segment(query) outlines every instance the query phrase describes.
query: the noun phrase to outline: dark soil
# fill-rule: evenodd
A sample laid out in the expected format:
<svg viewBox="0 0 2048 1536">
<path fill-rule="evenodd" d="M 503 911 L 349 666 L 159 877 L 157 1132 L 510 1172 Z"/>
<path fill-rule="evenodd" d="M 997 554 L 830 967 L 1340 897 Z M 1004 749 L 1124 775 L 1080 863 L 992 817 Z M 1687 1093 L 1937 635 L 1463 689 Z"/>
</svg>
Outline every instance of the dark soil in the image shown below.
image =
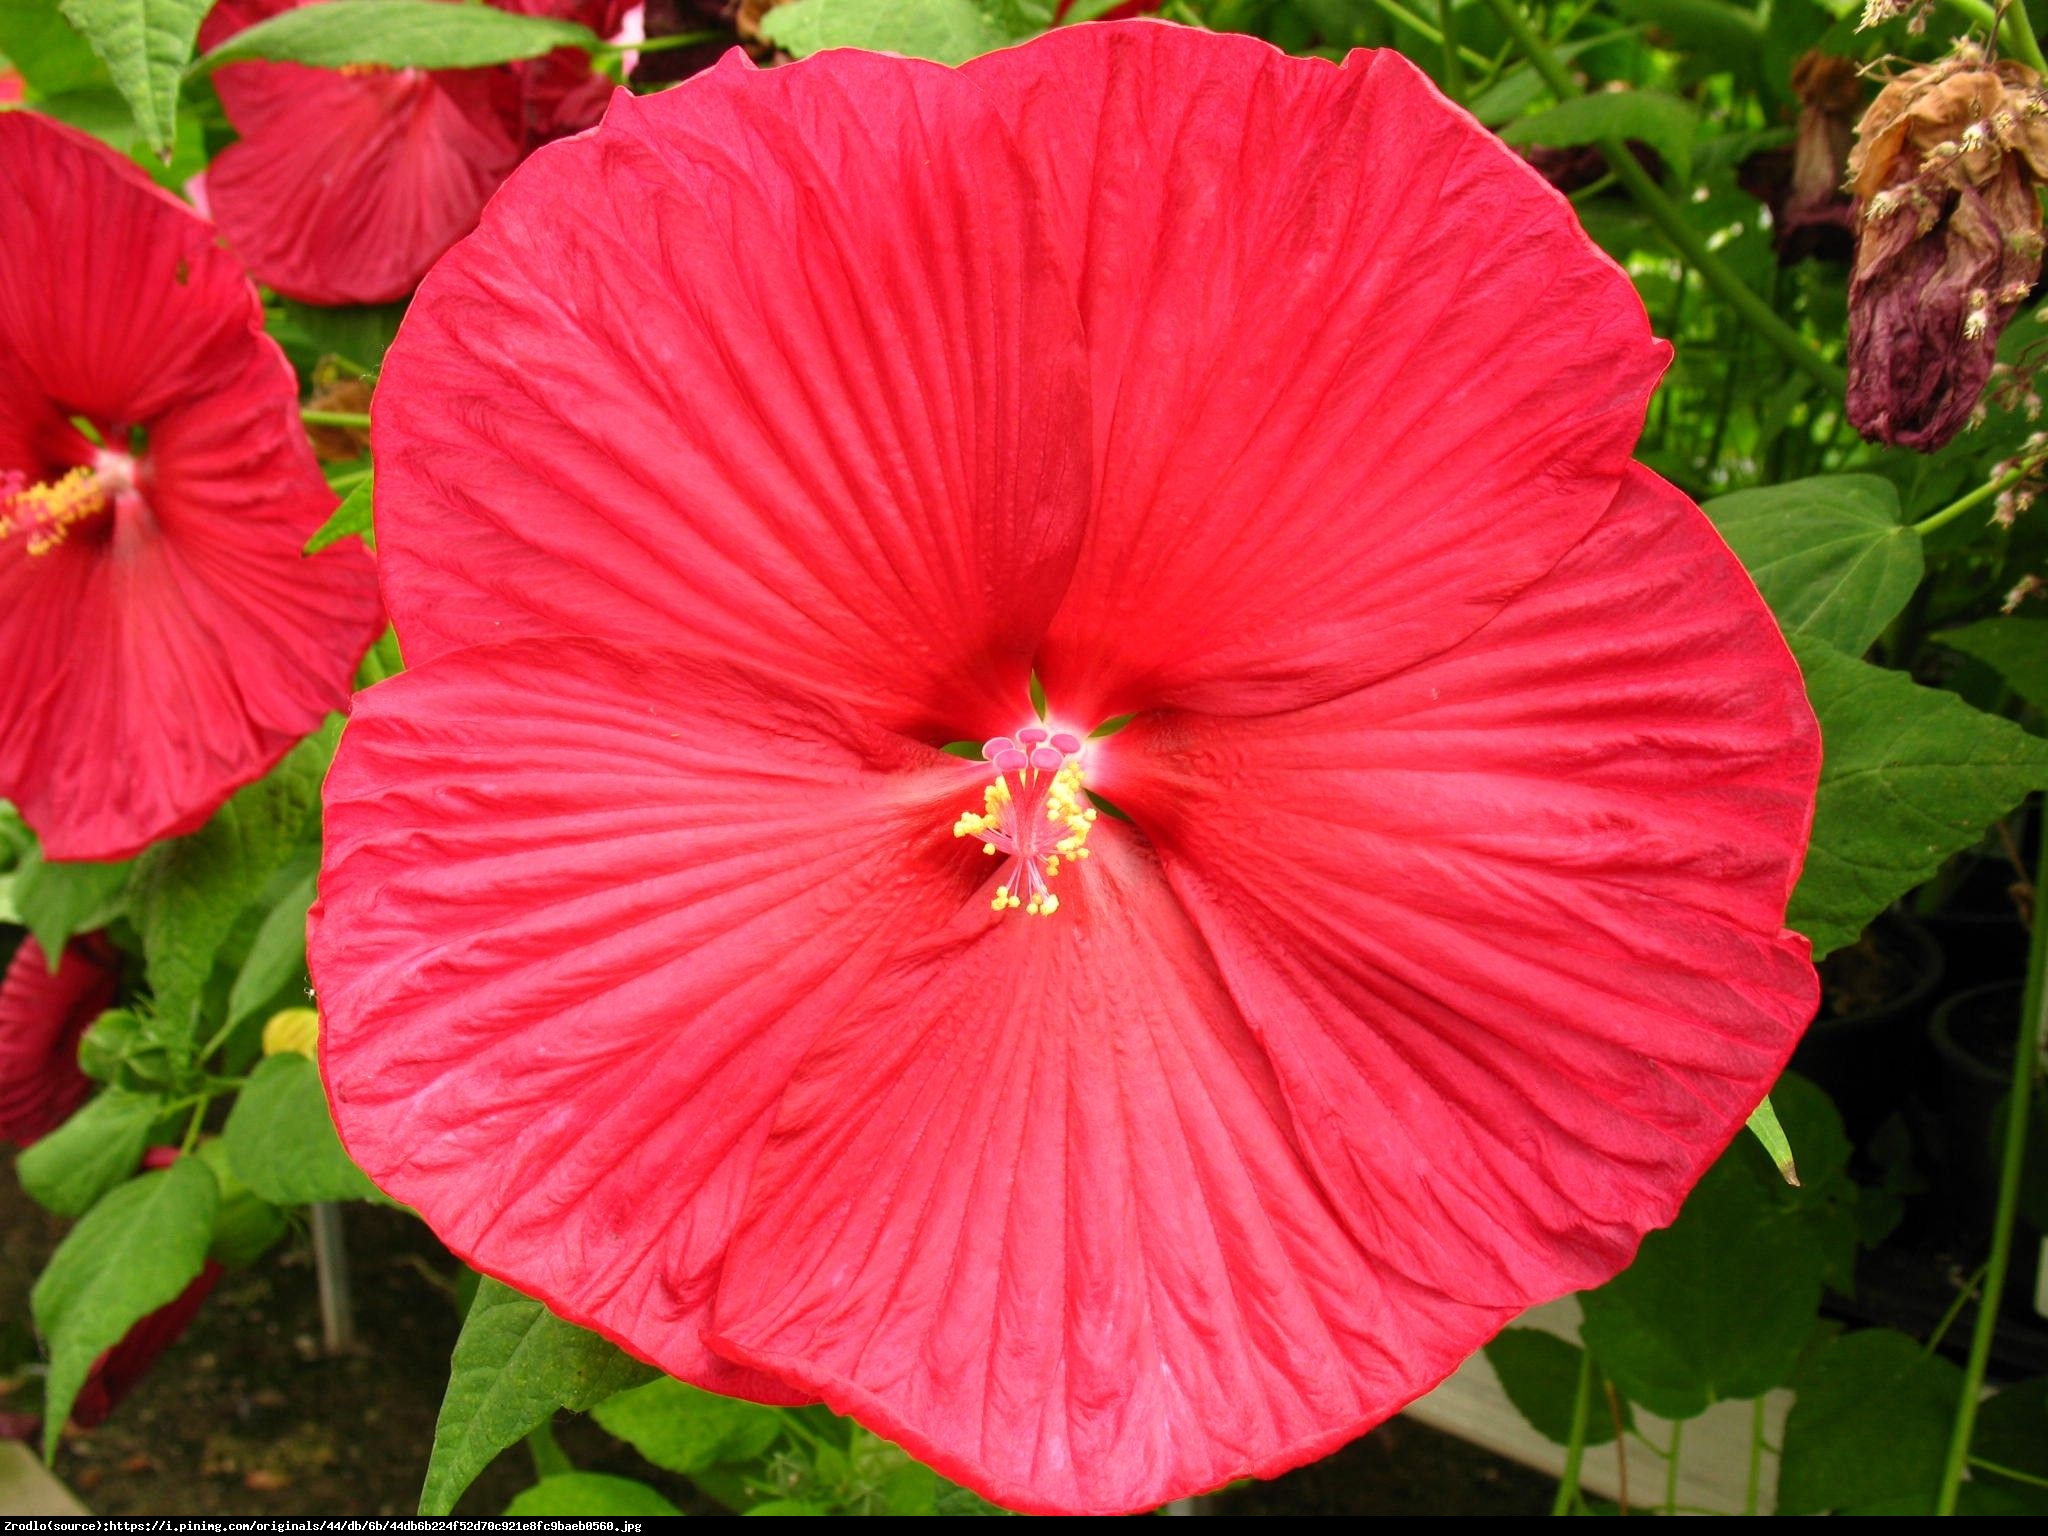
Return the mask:
<svg viewBox="0 0 2048 1536">
<path fill-rule="evenodd" d="M 277 1247 L 256 1268 L 224 1277 L 189 1330 L 104 1426 L 66 1435 L 54 1470 L 94 1513 L 110 1515 L 333 1517 L 413 1513 L 458 1327 L 453 1286 L 458 1267 L 417 1220 L 394 1210 L 352 1205 L 345 1213 L 361 1346 L 341 1359 L 323 1356 L 311 1248 L 302 1236 Z M 1551 1481 L 1423 1426 L 1397 1420 L 1314 1466 L 1269 1483 L 1245 1485 L 1205 1501 L 1205 1514 L 1537 1515 L 1548 1511 Z M 0 1330 L 26 1321 L 28 1289 L 66 1227 L 28 1201 L 14 1180 L 11 1154 L 0 1160 Z M 562 1448 L 577 1466 L 650 1481 L 690 1513 L 719 1513 L 678 1480 L 655 1470 L 588 1420 L 564 1415 L 556 1427 Z M 534 1477 L 526 1449 L 514 1446 L 480 1477 L 456 1513 L 494 1516 Z M 0 1415 L 20 1406 L 3 1394 Z"/>
</svg>

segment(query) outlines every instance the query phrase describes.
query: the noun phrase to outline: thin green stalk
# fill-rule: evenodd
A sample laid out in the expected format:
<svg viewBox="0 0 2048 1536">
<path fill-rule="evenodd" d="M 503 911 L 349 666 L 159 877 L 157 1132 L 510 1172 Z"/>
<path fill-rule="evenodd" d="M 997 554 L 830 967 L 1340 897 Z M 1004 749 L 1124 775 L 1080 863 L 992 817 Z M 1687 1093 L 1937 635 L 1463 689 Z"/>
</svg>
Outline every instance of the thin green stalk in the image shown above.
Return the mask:
<svg viewBox="0 0 2048 1536">
<path fill-rule="evenodd" d="M 1955 520 L 1976 507 L 1996 497 L 2017 484 L 2040 467 L 2038 460 L 2031 461 L 1982 486 L 1913 524 L 1913 532 L 1923 537 Z"/>
<path fill-rule="evenodd" d="M 1679 205 L 1662 190 L 1621 140 L 1609 136 L 1596 145 L 1620 181 L 1677 254 L 1775 350 L 1822 387 L 1838 395 L 1846 393 L 1846 375 L 1759 297 L 1687 222 Z M 1488 4 L 1526 58 L 1561 101 L 1584 94 L 1546 42 L 1534 31 L 1516 0 L 1486 0 Z"/>
<path fill-rule="evenodd" d="M 1430 25 L 1424 18 L 1393 0 L 1373 0 L 1374 4 L 1389 16 L 1419 33 L 1426 41 L 1447 47 L 1445 33 Z M 1488 69 L 1493 62 L 1489 57 L 1470 48 L 1453 43 L 1457 54 L 1476 69 Z"/>
<path fill-rule="evenodd" d="M 2038 900 L 2033 918 L 2026 989 L 2017 1032 L 1992 1240 L 1979 1308 L 1976 1316 L 1936 1508 L 1937 1516 L 1954 1514 L 1968 1460 L 1977 1411 L 2000 1311 L 2004 1283 L 2012 1251 L 2033 1084 L 2041 1045 L 2044 981 L 2048 979 L 2048 912 Z M 2043 816 L 2037 870 L 2048 870 L 2048 816 Z"/>
<path fill-rule="evenodd" d="M 1550 1513 L 1554 1517 L 1569 1515 L 1579 1496 L 1581 1469 L 1589 1426 L 1594 1377 L 1593 1359 L 1589 1351 L 1582 1349 L 1579 1373 L 1574 1397 L 1565 1462 L 1560 1483 Z"/>
<path fill-rule="evenodd" d="M 180 1145 L 181 1154 L 190 1154 L 195 1150 L 203 1127 L 204 1119 L 210 1100 L 209 1096 L 202 1095 L 195 1104 Z"/>
<path fill-rule="evenodd" d="M 1752 1434 L 1743 1512 L 1744 1516 L 1756 1516 L 1759 1509 L 1765 1430 L 1765 1402 L 1761 1396 L 1753 1400 Z"/>
<path fill-rule="evenodd" d="M 1969 1465 L 2033 1487 L 2048 1489 L 2048 1478 L 2003 1465 L 1980 1457 L 1972 1456 Z"/>
<path fill-rule="evenodd" d="M 1666 1478 L 1664 1511 L 1667 1516 L 1674 1515 L 1678 1512 L 1678 1487 L 1683 1425 L 1683 1420 L 1672 1422 L 1671 1447 L 1666 1462 Z"/>
<path fill-rule="evenodd" d="M 2007 48 L 2025 64 L 2039 73 L 2048 74 L 2048 60 L 2044 58 L 2037 34 L 2028 14 L 2024 0 L 2006 0 L 2003 28 L 2000 35 Z"/>
<path fill-rule="evenodd" d="M 2024 0 L 2010 0 L 2004 9 L 2003 25 L 1997 8 L 1985 0 L 1942 0 L 1946 5 L 1982 29 L 1987 37 L 1996 30 L 2006 49 L 2038 72 L 2048 73 L 2048 62 L 2044 62 L 2041 48 L 2025 9 Z"/>
<path fill-rule="evenodd" d="M 300 413 L 303 422 L 309 425 L 361 430 L 369 430 L 371 423 L 370 416 L 366 413 L 341 412 L 302 408 Z"/>
<path fill-rule="evenodd" d="M 1977 1294 L 1987 1271 L 1986 1267 L 1980 1266 L 1968 1279 L 1957 1296 L 1938 1321 L 1923 1346 L 1923 1353 L 1930 1356 L 1937 1350 L 1941 1342 L 1967 1305 Z"/>
<path fill-rule="evenodd" d="M 601 42 L 596 51 L 600 54 L 652 53 L 725 41 L 735 41 L 732 34 L 716 31 L 701 30 L 632 42 Z"/>
<path fill-rule="evenodd" d="M 544 1479 L 575 1471 L 574 1465 L 559 1446 L 553 1431 L 551 1422 L 544 1421 L 525 1437 L 535 1468 L 536 1478 Z"/>
<path fill-rule="evenodd" d="M 1444 89 L 1453 101 L 1465 100 L 1463 63 L 1457 41 L 1456 25 L 1453 12 L 1454 0 L 1436 0 L 1441 44 L 1443 53 Z"/>
</svg>

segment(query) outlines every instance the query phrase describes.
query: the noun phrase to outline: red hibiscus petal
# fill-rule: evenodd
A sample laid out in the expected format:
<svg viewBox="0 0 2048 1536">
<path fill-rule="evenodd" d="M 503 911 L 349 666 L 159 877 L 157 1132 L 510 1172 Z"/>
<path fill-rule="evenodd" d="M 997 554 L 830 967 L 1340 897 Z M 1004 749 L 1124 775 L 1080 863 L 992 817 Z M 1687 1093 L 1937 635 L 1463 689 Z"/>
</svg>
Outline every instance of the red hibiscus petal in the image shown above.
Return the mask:
<svg viewBox="0 0 2048 1536">
<path fill-rule="evenodd" d="M 1354 54 L 1345 66 L 1285 56 L 1265 43 L 1140 21 L 1072 27 L 970 63 L 965 73 L 998 101 L 1055 192 L 1093 361 L 1096 508 L 1072 590 L 1039 662 L 1051 698 L 1080 720 L 1166 703 L 1227 713 L 1260 713 L 1329 697 L 1452 645 L 1558 560 L 1612 501 L 1668 349 L 1654 340 L 1627 277 L 1585 237 L 1565 200 L 1394 52 Z"/>
<path fill-rule="evenodd" d="M 309 561 L 300 550 L 335 504 L 304 437 L 290 364 L 264 334 L 257 295 L 210 227 L 97 142 L 26 112 L 0 115 L 0 469 L 46 481 L 93 451 L 65 418 L 75 412 L 94 419 L 117 447 L 132 426 L 148 436 L 137 473 L 142 505 L 99 515 L 56 548 L 35 555 L 21 535 L 0 540 L 0 791 L 15 803 L 54 859 L 117 859 L 201 824 L 233 790 L 262 774 L 348 695 L 355 663 L 382 626 L 370 558 L 358 545 L 338 546 Z"/>
<path fill-rule="evenodd" d="M 760 1161 L 719 1285 L 713 1346 L 819 1394 L 957 1480 L 1010 1507 L 1043 1514 L 1136 1511 L 1246 1475 L 1275 1475 L 1357 1434 L 1439 1377 L 1506 1319 L 1504 1312 L 1429 1296 L 1369 1263 L 1307 1168 L 1276 1078 L 1152 857 L 1123 827 L 1104 821 L 1052 918 L 992 914 L 979 902 L 905 951 L 806 1057 Z"/>
<path fill-rule="evenodd" d="M 93 1085 L 77 1064 L 78 1039 L 113 1001 L 120 976 L 118 956 L 102 938 L 95 936 L 68 944 L 54 973 L 35 938 L 23 938 L 0 980 L 0 1142 L 25 1147 L 58 1127 L 89 1096 Z"/>
<path fill-rule="evenodd" d="M 685 1379 L 740 1395 L 788 1400 L 789 1388 L 708 1355 L 699 1342 L 731 1225 L 786 1081 L 816 1033 L 885 958 L 899 927 L 926 928 L 972 896 L 982 861 L 964 858 L 949 828 L 981 777 L 967 765 L 732 666 L 562 638 L 485 646 L 437 658 L 361 695 L 326 787 L 327 845 L 309 952 L 322 1015 L 322 1062 L 339 1130 L 358 1163 L 463 1257 Z"/>
<path fill-rule="evenodd" d="M 954 73 L 913 61 L 839 52 L 773 72 L 730 63 L 656 97 L 620 97 L 600 130 L 541 150 L 494 201 L 482 225 L 425 282 L 386 365 L 377 418 L 378 516 L 386 593 L 410 658 L 511 634 L 561 632 L 762 657 L 815 686 L 863 701 L 883 722 L 948 740 L 1012 729 L 1023 710 L 1030 655 L 1059 598 L 1080 534 L 1086 494 L 1086 410 L 1078 323 L 1036 199 L 1002 124 Z"/>
<path fill-rule="evenodd" d="M 1105 744 L 1104 789 L 1157 838 L 1170 874 L 1273 1061 L 1323 1181 L 1382 1269 L 1472 1304 L 1519 1306 L 1604 1280 L 1629 1259 L 1643 1231 L 1663 1224 L 1774 1080 L 1818 1001 L 1806 940 L 1779 927 L 1809 830 L 1820 743 L 1796 667 L 1748 578 L 1692 503 L 1641 469 L 1592 536 L 1463 646 L 1355 695 L 1285 717 L 1229 722 L 1183 715 L 1141 721 Z"/>
<path fill-rule="evenodd" d="M 224 67 L 214 76 L 222 104 L 241 137 L 215 157 L 206 174 L 207 207 L 230 244 L 257 278 L 291 298 L 326 305 L 379 303 L 408 295 L 439 256 L 473 227 L 490 196 L 519 162 L 524 142 L 524 110 L 518 77 L 506 69 L 430 73 L 408 70 L 352 75 L 285 64 L 247 63 Z"/>
</svg>

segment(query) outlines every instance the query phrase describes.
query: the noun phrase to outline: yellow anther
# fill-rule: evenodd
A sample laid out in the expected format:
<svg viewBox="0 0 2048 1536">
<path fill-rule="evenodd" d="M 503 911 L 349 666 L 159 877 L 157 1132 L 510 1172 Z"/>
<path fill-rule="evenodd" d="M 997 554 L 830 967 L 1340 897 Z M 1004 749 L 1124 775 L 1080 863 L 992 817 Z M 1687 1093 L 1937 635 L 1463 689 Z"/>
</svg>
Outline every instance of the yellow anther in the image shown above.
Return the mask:
<svg viewBox="0 0 2048 1536">
<path fill-rule="evenodd" d="M 1077 739 L 1060 734 L 1050 738 L 1058 766 L 1041 761 L 1034 768 L 1016 760 L 1025 755 L 1003 737 L 986 752 L 991 761 L 1002 755 L 1012 764 L 984 787 L 982 811 L 963 813 L 954 824 L 955 836 L 974 836 L 987 854 L 1010 860 L 990 905 L 996 913 L 1020 908 L 1033 916 L 1056 913 L 1060 903 L 1047 888 L 1047 882 L 1061 875 L 1063 863 L 1088 856 L 1085 845 L 1097 815 L 1087 798 Z M 1048 734 L 1041 728 L 1035 736 L 1021 732 L 1019 737 L 1042 758 Z"/>
<path fill-rule="evenodd" d="M 22 531 L 26 536 L 29 555 L 44 555 L 64 543 L 74 525 L 106 510 L 108 503 L 92 467 L 79 465 L 53 481 L 30 485 L 11 493 L 0 492 L 0 540 Z"/>
</svg>

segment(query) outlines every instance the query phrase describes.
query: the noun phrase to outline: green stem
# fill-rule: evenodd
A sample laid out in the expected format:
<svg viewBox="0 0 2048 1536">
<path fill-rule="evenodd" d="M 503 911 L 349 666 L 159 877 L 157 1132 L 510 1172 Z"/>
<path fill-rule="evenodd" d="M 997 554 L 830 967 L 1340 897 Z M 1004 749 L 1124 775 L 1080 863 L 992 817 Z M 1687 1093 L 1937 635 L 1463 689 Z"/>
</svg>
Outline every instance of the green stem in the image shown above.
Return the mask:
<svg viewBox="0 0 2048 1536">
<path fill-rule="evenodd" d="M 2007 0 L 2001 37 L 2010 51 L 2037 73 L 2048 74 L 2048 59 L 2044 59 L 2038 37 L 2029 17 L 2024 0 Z"/>
<path fill-rule="evenodd" d="M 551 1422 L 544 1421 L 525 1437 L 535 1468 L 537 1478 L 544 1479 L 575 1471 L 575 1467 L 559 1446 L 554 1434 Z"/>
<path fill-rule="evenodd" d="M 371 423 L 369 415 L 365 413 L 339 412 L 302 408 L 300 413 L 303 422 L 309 425 L 322 426 L 359 430 L 369 430 Z"/>
<path fill-rule="evenodd" d="M 2048 67 L 2022 0 L 2010 0 L 2005 9 L 2002 27 L 1998 10 L 1986 0 L 1942 0 L 1948 7 L 1967 18 L 1989 37 L 1995 30 L 2009 51 L 2038 72 L 2048 74 Z"/>
<path fill-rule="evenodd" d="M 1954 1300 L 1937 1323 L 1923 1346 L 1923 1353 L 1930 1356 L 1937 1350 L 1941 1342 L 1969 1302 L 1975 1297 L 1987 1271 L 1985 1267 L 1980 1266 L 1966 1282 Z"/>
<path fill-rule="evenodd" d="M 1443 54 L 1444 90 L 1453 101 L 1463 102 L 1464 98 L 1464 70 L 1459 48 L 1453 11 L 1454 0 L 1437 0 L 1438 23 Z"/>
<path fill-rule="evenodd" d="M 1373 0 L 1374 4 L 1389 16 L 1414 30 L 1427 41 L 1448 48 L 1455 48 L 1457 55 L 1477 69 L 1489 69 L 1493 62 L 1489 57 L 1452 40 L 1447 45 L 1445 33 L 1432 26 L 1419 15 L 1407 9 L 1395 0 Z"/>
<path fill-rule="evenodd" d="M 1970 1459 L 1970 1465 L 2009 1479 L 2037 1488 L 2048 1488 L 2048 1478 L 1993 1462 L 1973 1455 Z"/>
<path fill-rule="evenodd" d="M 724 41 L 737 41 L 732 34 L 716 31 L 697 31 L 687 33 L 675 34 L 629 43 L 602 42 L 595 51 L 601 54 L 652 53 Z"/>
<path fill-rule="evenodd" d="M 1681 207 L 1662 190 L 1620 139 L 1607 137 L 1596 144 L 1615 174 L 1678 255 L 1774 349 L 1825 389 L 1841 396 L 1846 390 L 1846 375 L 1753 291 L 1686 221 Z M 1534 31 L 1516 0 L 1486 0 L 1516 45 L 1561 102 L 1584 94 L 1546 42 Z"/>
<path fill-rule="evenodd" d="M 1746 1517 L 1758 1515 L 1765 1433 L 1765 1402 L 1761 1396 L 1753 1400 L 1752 1434 L 1743 1512 Z"/>
<path fill-rule="evenodd" d="M 1913 524 L 1913 531 L 1922 537 L 1942 527 L 1987 501 L 1991 500 L 2017 484 L 2040 467 L 2038 460 L 2029 462 L 1982 486 Z"/>
<path fill-rule="evenodd" d="M 1560 1483 L 1550 1513 L 1555 1517 L 1569 1514 L 1578 1498 L 1583 1457 L 1589 1427 L 1594 1375 L 1593 1359 L 1589 1351 L 1581 1349 L 1580 1367 L 1573 1404 L 1565 1462 Z"/>
<path fill-rule="evenodd" d="M 1673 1422 L 1671 1429 L 1671 1446 L 1666 1462 L 1666 1479 L 1664 1508 L 1666 1515 L 1676 1515 L 1678 1507 L 1677 1502 L 1683 1420 Z"/>
<path fill-rule="evenodd" d="M 203 1127 L 204 1119 L 210 1100 L 210 1096 L 201 1095 L 195 1104 L 180 1145 L 181 1154 L 191 1154 L 195 1149 Z"/>
<path fill-rule="evenodd" d="M 2035 903 L 2026 988 L 2017 1033 L 1992 1239 L 1982 1293 L 1955 1413 L 1935 1514 L 1952 1515 L 1956 1508 L 1997 1323 L 2013 1243 L 2033 1084 L 2041 1045 L 2044 982 L 2048 972 L 2048 903 Z M 2048 815 L 2043 815 L 2037 869 L 2048 869 Z"/>
</svg>

